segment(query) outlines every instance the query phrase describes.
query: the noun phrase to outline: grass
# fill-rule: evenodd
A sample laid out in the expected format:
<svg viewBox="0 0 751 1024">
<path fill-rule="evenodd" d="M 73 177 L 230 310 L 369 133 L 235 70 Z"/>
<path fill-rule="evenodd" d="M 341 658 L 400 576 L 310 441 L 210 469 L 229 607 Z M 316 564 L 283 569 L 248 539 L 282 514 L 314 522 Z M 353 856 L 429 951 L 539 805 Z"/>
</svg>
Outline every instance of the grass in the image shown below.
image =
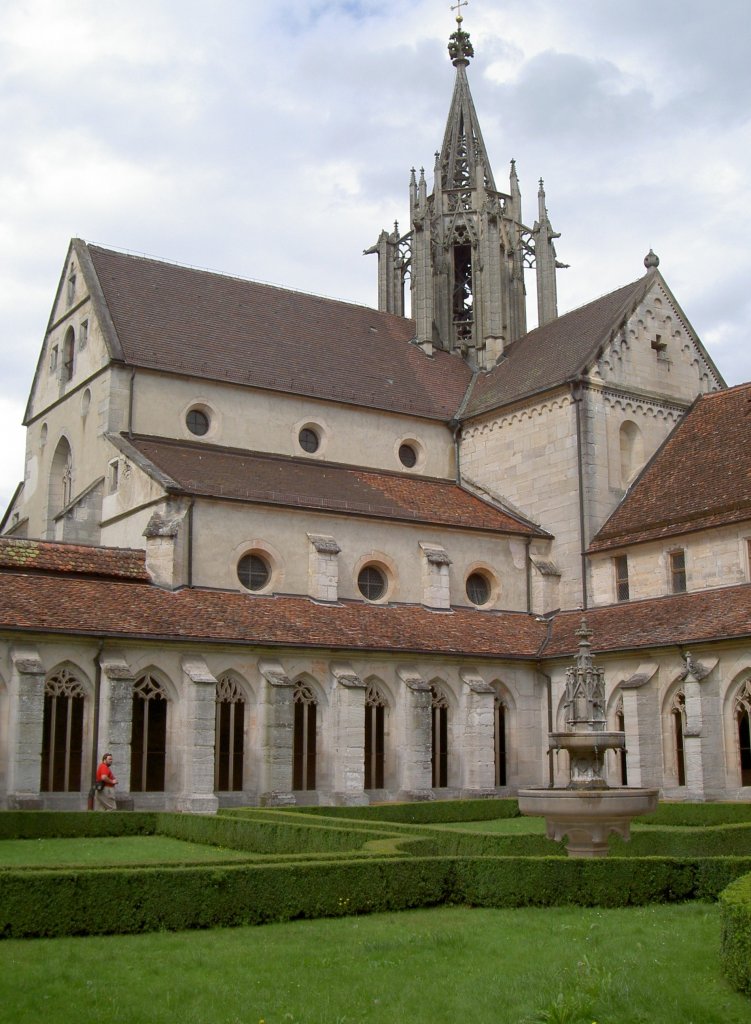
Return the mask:
<svg viewBox="0 0 751 1024">
<path fill-rule="evenodd" d="M 252 928 L 85 939 L 0 941 L 0 1004 L 3 1018 L 18 1024 L 43 1021 L 47 1024 L 173 1024 L 449 1024 L 746 1024 L 751 1016 L 750 1001 L 730 989 L 719 973 L 719 911 L 715 905 L 695 903 L 614 910 L 560 908 L 511 910 L 443 908 L 392 915 L 295 922 Z"/>
<path fill-rule="evenodd" d="M 25 840 L 3 840 L 0 844 L 0 868 L 52 868 L 81 866 L 89 868 L 123 865 L 135 866 L 170 863 L 196 863 L 252 860 L 251 855 L 239 851 L 192 843 L 158 835 L 148 836 L 97 837 L 93 838 L 49 838 Z"/>
</svg>

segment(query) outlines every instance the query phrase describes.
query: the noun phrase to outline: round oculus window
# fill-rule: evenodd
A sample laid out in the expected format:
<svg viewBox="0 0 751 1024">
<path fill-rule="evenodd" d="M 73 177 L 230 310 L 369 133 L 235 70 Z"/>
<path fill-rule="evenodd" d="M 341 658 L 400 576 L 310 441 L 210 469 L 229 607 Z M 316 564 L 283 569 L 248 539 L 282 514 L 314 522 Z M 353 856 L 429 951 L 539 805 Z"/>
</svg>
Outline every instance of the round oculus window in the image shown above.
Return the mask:
<svg viewBox="0 0 751 1024">
<path fill-rule="evenodd" d="M 413 445 L 406 443 L 402 443 L 399 448 L 399 458 L 402 464 L 407 468 L 413 468 L 417 462 L 417 453 Z"/>
<path fill-rule="evenodd" d="M 489 601 L 491 594 L 491 590 L 490 583 L 486 576 L 477 572 L 472 572 L 468 577 L 466 583 L 466 590 L 467 596 L 471 603 L 477 606 L 485 605 Z"/>
<path fill-rule="evenodd" d="M 383 571 L 374 565 L 367 565 L 362 569 L 358 575 L 357 583 L 361 594 L 369 601 L 376 601 L 380 599 L 385 595 L 387 588 L 387 580 Z"/>
<path fill-rule="evenodd" d="M 238 562 L 237 571 L 238 578 L 243 586 L 248 590 L 256 592 L 262 590 L 269 581 L 271 574 L 270 566 L 266 559 L 257 554 L 250 554 L 242 557 Z"/>
<path fill-rule="evenodd" d="M 308 453 L 314 453 L 318 450 L 320 443 L 320 439 L 318 434 L 313 428 L 305 427 L 300 432 L 298 436 L 299 443 L 302 449 Z"/>
<path fill-rule="evenodd" d="M 208 415 L 199 409 L 191 409 L 186 416 L 186 426 L 191 433 L 197 436 L 203 436 L 208 432 L 210 423 Z"/>
</svg>

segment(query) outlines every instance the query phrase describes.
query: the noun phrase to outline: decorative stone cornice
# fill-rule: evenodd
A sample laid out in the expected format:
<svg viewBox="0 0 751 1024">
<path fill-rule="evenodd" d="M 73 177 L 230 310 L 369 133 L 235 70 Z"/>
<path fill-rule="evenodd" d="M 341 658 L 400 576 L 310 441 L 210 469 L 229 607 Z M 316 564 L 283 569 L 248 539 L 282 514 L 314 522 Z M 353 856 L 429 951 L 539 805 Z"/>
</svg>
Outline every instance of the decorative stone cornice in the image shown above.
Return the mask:
<svg viewBox="0 0 751 1024">
<path fill-rule="evenodd" d="M 288 676 L 281 665 L 278 661 L 264 660 L 259 660 L 258 665 L 259 671 L 263 677 L 271 686 L 278 687 L 288 687 L 295 686 L 293 682 Z"/>
<path fill-rule="evenodd" d="M 365 689 L 366 684 L 349 663 L 331 663 L 331 669 L 332 673 L 339 684 L 345 688 L 356 689 Z"/>
</svg>

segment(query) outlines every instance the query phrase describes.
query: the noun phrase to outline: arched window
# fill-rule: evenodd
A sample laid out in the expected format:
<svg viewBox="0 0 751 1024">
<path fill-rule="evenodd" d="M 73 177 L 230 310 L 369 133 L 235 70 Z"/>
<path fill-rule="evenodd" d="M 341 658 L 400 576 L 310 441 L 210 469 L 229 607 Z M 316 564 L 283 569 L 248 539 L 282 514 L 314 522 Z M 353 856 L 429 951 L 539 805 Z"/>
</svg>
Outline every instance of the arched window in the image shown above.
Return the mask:
<svg viewBox="0 0 751 1024">
<path fill-rule="evenodd" d="M 621 483 L 624 488 L 629 485 L 643 464 L 644 460 L 644 449 L 642 432 L 634 421 L 627 420 L 621 425 L 619 438 L 620 442 Z"/>
<path fill-rule="evenodd" d="M 166 744 L 168 698 L 160 682 L 148 673 L 140 677 L 135 684 L 133 694 L 131 745 L 131 792 L 162 792 L 165 788 Z"/>
<path fill-rule="evenodd" d="M 385 772 L 385 718 L 387 706 L 387 702 L 376 686 L 369 685 L 366 692 L 365 709 L 365 732 L 364 743 L 365 747 L 364 786 L 366 790 L 383 788 Z"/>
<path fill-rule="evenodd" d="M 680 689 L 675 695 L 671 708 L 671 715 L 677 783 L 678 786 L 686 786 L 684 744 L 685 706 L 685 693 Z"/>
<path fill-rule="evenodd" d="M 72 497 L 72 454 L 69 442 L 65 437 L 61 437 L 55 450 L 50 469 L 48 496 L 48 538 L 54 538 L 55 517 L 70 501 Z"/>
<path fill-rule="evenodd" d="M 502 787 L 507 785 L 507 717 L 508 709 L 506 703 L 497 695 L 495 699 L 494 718 L 495 773 L 495 787 Z"/>
<path fill-rule="evenodd" d="M 449 706 L 446 696 L 436 686 L 431 686 L 432 738 L 432 787 L 437 788 L 445 788 L 448 784 L 448 742 Z"/>
<path fill-rule="evenodd" d="M 216 692 L 215 741 L 215 791 L 220 792 L 239 791 L 243 789 L 244 757 L 245 698 L 238 684 L 230 674 L 224 674 L 218 679 Z"/>
<path fill-rule="evenodd" d="M 307 684 L 299 683 L 294 693 L 293 769 L 293 790 L 312 790 L 316 789 L 316 730 L 317 702 L 311 689 Z"/>
<path fill-rule="evenodd" d="M 751 680 L 747 680 L 735 699 L 734 706 L 734 716 L 737 724 L 741 781 L 742 787 L 751 786 Z"/>
<path fill-rule="evenodd" d="M 81 790 L 83 742 L 83 725 L 85 700 L 83 687 L 75 675 L 66 669 L 61 669 L 48 678 L 45 684 L 43 724 L 42 757 L 40 791 L 76 792 Z"/>
<path fill-rule="evenodd" d="M 72 379 L 74 371 L 75 351 L 75 335 L 72 327 L 69 327 L 65 335 L 63 346 L 62 380 L 64 384 Z"/>
<path fill-rule="evenodd" d="M 623 706 L 623 699 L 621 695 L 618 700 L 615 712 L 615 727 L 616 731 L 625 732 L 625 718 Z M 620 783 L 623 787 L 628 785 L 627 764 L 626 748 L 622 748 L 618 753 L 620 766 Z"/>
</svg>

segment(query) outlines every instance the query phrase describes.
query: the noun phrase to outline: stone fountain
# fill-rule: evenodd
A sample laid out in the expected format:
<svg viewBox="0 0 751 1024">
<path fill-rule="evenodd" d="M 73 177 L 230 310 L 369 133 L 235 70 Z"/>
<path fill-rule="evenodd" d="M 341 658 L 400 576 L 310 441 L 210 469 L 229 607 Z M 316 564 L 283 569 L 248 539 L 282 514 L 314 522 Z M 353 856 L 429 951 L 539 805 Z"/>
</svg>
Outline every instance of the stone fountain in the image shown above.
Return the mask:
<svg viewBox="0 0 751 1024">
<path fill-rule="evenodd" d="M 572 857 L 600 857 L 608 855 L 608 836 L 614 832 L 627 841 L 630 837 L 630 821 L 635 816 L 653 812 L 657 807 L 658 793 L 657 789 L 613 788 L 606 782 L 605 761 L 607 750 L 624 751 L 626 735 L 621 731 L 609 731 L 606 727 L 604 672 L 593 664 L 590 642 L 592 635 L 584 619 L 576 633 L 579 638 L 579 649 L 572 666 L 567 669 L 565 699 L 566 731 L 549 733 L 549 750 L 565 749 L 568 753 L 570 778 L 567 788 L 523 789 L 517 796 L 522 814 L 545 817 L 548 837 L 558 842 L 568 835 L 567 853 Z"/>
</svg>

